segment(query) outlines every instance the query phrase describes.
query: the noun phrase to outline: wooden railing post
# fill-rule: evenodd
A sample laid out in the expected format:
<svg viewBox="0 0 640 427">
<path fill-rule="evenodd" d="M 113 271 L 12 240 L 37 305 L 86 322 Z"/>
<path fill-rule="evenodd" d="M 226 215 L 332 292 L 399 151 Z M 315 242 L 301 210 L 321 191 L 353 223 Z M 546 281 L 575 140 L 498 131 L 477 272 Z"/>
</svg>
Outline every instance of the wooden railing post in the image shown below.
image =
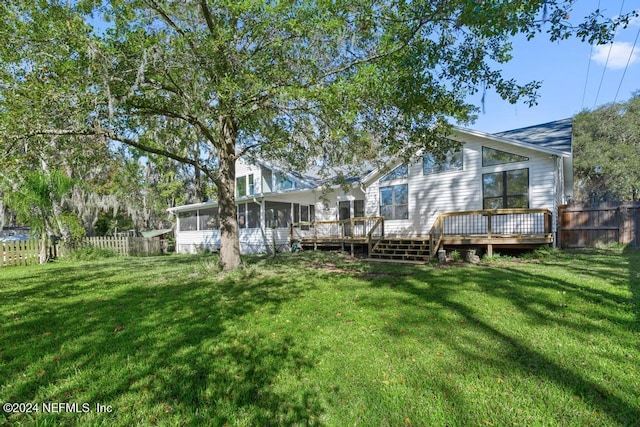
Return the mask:
<svg viewBox="0 0 640 427">
<path fill-rule="evenodd" d="M 493 223 L 492 225 L 493 216 L 491 211 L 490 210 L 487 214 L 487 222 L 488 220 L 487 228 L 488 236 L 487 253 L 490 258 L 493 254 L 493 249 L 491 239 L 492 239 L 492 235 Z"/>
</svg>

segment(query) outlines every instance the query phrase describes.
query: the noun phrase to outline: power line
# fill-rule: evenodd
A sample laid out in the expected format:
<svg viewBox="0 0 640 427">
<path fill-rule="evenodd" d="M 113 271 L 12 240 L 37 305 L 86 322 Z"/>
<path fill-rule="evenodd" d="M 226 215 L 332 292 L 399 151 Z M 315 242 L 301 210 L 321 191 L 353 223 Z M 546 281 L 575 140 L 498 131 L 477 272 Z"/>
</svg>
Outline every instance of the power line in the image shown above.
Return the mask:
<svg viewBox="0 0 640 427">
<path fill-rule="evenodd" d="M 614 41 L 613 39 L 610 44 L 609 49 L 601 77 L 593 107 L 595 108 L 596 106 L 599 95 L 602 85 L 604 78 L 605 73 L 607 68 Z M 622 2 L 620 10 L 618 16 L 622 15 L 622 11 L 624 6 L 625 0 L 622 0 Z M 615 34 L 614 37 L 615 39 Z"/>
<path fill-rule="evenodd" d="M 585 100 L 587 87 L 589 78 L 590 66 L 592 61 L 593 49 L 593 45 L 591 42 L 590 46 L 590 50 L 589 59 L 586 76 L 585 80 L 585 84 L 583 90 L 582 104 L 582 108 L 584 108 L 584 104 Z M 598 6 L 597 8 L 599 11 L 600 7 L 600 0 L 598 0 Z"/>
<path fill-rule="evenodd" d="M 640 35 L 640 28 L 638 31 L 632 47 L 623 73 L 618 87 L 613 101 L 615 103 L 617 99 L 620 90 L 625 76 L 631 60 L 633 56 L 635 49 L 637 43 Z"/>
</svg>

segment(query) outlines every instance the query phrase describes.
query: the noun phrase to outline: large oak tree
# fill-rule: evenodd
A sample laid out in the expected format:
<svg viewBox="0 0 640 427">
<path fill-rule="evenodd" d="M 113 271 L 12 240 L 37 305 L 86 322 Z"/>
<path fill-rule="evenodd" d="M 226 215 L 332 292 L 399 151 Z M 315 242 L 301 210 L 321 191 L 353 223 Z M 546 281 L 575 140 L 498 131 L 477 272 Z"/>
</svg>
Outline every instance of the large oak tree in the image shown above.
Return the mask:
<svg viewBox="0 0 640 427">
<path fill-rule="evenodd" d="M 593 203 L 611 201 L 640 201 L 640 91 L 627 101 L 604 105 L 592 111 L 583 111 L 574 118 L 574 170 L 576 178 L 576 202 Z"/>
<path fill-rule="evenodd" d="M 478 109 L 466 100 L 480 90 L 492 89 L 511 102 L 521 100 L 534 105 L 539 82 L 519 82 L 501 73 L 500 64 L 511 59 L 510 37 L 522 33 L 531 37 L 545 31 L 553 41 L 576 36 L 591 43 L 607 43 L 616 27 L 627 23 L 627 15 L 612 21 L 604 20 L 597 10 L 574 26 L 570 21 L 572 1 L 548 0 L 492 1 L 464 0 L 293 0 L 189 0 L 38 1 L 13 0 L 0 6 L 4 35 L 12 43 L 3 52 L 2 77 L 7 80 L 2 90 L 28 89 L 38 72 L 46 73 L 48 86 L 78 97 L 59 97 L 60 109 L 68 105 L 78 110 L 74 122 L 63 125 L 42 119 L 18 135 L 12 127 L 2 130 L 5 142 L 46 134 L 95 135 L 192 165 L 216 184 L 221 226 L 221 265 L 228 270 L 241 265 L 234 203 L 235 159 L 244 154 L 279 160 L 300 170 L 313 165 L 328 170 L 337 165 L 355 164 L 374 155 L 412 155 L 421 147 L 437 152 L 451 122 L 470 122 Z M 1 107 L 8 117 L 29 117 L 30 111 L 20 111 L 16 105 L 4 103 Z M 41 49 L 42 38 L 50 37 L 55 48 Z M 23 101 L 38 104 L 44 100 L 24 95 Z"/>
</svg>

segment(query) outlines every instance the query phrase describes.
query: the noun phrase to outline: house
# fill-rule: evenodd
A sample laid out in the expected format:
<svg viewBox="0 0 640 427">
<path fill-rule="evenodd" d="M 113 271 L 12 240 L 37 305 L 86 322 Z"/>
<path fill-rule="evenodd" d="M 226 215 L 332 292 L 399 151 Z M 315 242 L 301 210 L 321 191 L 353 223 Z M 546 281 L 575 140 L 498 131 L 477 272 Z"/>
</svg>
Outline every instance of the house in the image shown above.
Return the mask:
<svg viewBox="0 0 640 427">
<path fill-rule="evenodd" d="M 239 158 L 236 164 L 236 201 L 242 253 L 257 253 L 290 249 L 293 240 L 316 248 L 321 246 L 362 247 L 371 257 L 421 260 L 443 247 L 484 247 L 491 252 L 494 247 L 553 245 L 557 219 L 557 207 L 572 197 L 573 182 L 572 165 L 572 119 L 566 119 L 530 127 L 492 134 L 456 127 L 450 139 L 461 142 L 462 148 L 438 159 L 426 152 L 409 164 L 393 159 L 383 168 L 375 168 L 348 187 L 336 186 L 328 190 L 316 176 L 289 173 L 265 162 L 251 162 Z M 174 207 L 169 211 L 177 216 L 176 252 L 194 252 L 201 248 L 219 248 L 216 202 Z"/>
</svg>

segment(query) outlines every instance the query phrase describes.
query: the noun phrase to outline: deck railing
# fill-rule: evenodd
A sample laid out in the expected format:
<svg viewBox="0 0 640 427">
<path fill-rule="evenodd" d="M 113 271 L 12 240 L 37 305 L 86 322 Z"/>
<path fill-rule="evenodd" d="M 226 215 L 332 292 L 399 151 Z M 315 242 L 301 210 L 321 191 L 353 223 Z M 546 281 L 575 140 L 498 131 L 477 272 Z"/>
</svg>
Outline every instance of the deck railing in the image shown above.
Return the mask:
<svg viewBox="0 0 640 427">
<path fill-rule="evenodd" d="M 384 222 L 382 217 L 355 217 L 343 220 L 329 221 L 299 222 L 291 224 L 290 229 L 290 233 L 291 241 L 318 241 L 336 239 L 347 241 L 355 241 L 357 240 L 369 242 L 384 235 Z"/>
<path fill-rule="evenodd" d="M 552 221 L 552 213 L 546 209 L 499 209 L 495 210 L 486 210 L 442 213 L 436 219 L 430 233 L 432 245 L 432 253 L 440 247 L 443 241 L 452 236 L 469 237 L 480 237 L 488 239 L 496 238 L 515 237 L 550 236 L 553 230 Z"/>
</svg>

